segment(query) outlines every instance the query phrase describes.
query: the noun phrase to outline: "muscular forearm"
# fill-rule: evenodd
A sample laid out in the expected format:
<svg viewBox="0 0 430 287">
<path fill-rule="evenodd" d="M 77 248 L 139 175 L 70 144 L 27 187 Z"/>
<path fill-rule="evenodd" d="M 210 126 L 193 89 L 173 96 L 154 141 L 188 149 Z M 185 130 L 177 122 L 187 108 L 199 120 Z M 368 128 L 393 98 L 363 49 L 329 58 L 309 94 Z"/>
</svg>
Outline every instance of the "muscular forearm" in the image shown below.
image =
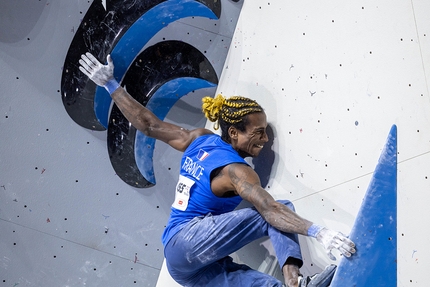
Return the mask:
<svg viewBox="0 0 430 287">
<path fill-rule="evenodd" d="M 149 110 L 138 102 L 126 92 L 123 88 L 119 87 L 110 95 L 122 113 L 130 122 L 134 127 L 149 136 L 150 136 L 150 130 L 152 126 L 156 125 L 157 122 L 161 121 Z"/>
<path fill-rule="evenodd" d="M 227 167 L 227 172 L 230 180 L 238 194 L 244 199 L 254 205 L 254 206 L 268 223 L 279 230 L 289 233 L 308 235 L 308 229 L 313 223 L 301 217 L 282 203 L 275 201 L 273 197 L 265 190 L 261 186 L 258 176 L 252 168 L 248 166 L 238 164 L 232 164 Z"/>
<path fill-rule="evenodd" d="M 283 204 L 276 201 L 274 201 L 267 207 L 261 212 L 264 219 L 270 224 L 274 227 L 284 232 L 291 233 L 295 233 L 303 235 L 308 235 L 309 228 L 313 223 L 301 217 L 296 213 Z"/>
<path fill-rule="evenodd" d="M 232 164 L 227 166 L 228 176 L 236 191 L 241 197 L 254 205 L 264 219 L 271 225 L 279 230 L 288 233 L 293 233 L 313 237 L 324 246 L 330 258 L 335 261 L 335 258 L 331 252 L 332 249 L 338 249 L 344 256 L 348 257 L 355 252 L 355 244 L 340 232 L 336 232 L 315 224 L 301 217 L 282 203 L 275 201 L 271 195 L 261 187 L 258 175 L 248 166 L 237 164 Z"/>
<path fill-rule="evenodd" d="M 147 136 L 163 141 L 179 151 L 184 151 L 191 141 L 200 134 L 211 132 L 201 129 L 196 129 L 191 132 L 179 126 L 169 123 L 167 123 L 158 118 L 154 113 L 141 104 L 128 94 L 126 90 L 120 87 L 119 87 L 110 95 L 122 113 L 130 122 L 133 126 Z"/>
</svg>

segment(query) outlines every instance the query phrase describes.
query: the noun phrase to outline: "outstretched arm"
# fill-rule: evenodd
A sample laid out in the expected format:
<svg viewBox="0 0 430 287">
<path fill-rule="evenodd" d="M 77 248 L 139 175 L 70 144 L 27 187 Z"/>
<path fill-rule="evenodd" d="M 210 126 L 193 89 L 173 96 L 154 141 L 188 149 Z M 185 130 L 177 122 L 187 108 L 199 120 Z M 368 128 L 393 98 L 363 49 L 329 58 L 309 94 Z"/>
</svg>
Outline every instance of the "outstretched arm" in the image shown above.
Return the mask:
<svg viewBox="0 0 430 287">
<path fill-rule="evenodd" d="M 184 151 L 193 140 L 199 136 L 204 134 L 213 133 L 209 130 L 200 128 L 190 131 L 173 124 L 162 121 L 148 109 L 137 101 L 124 89 L 118 84 L 113 75 L 114 65 L 110 55 L 107 56 L 108 64 L 106 65 L 101 64 L 92 54 L 88 53 L 81 56 L 79 69 L 95 83 L 100 86 L 105 87 L 120 110 L 123 114 L 130 122 L 134 127 L 146 135 L 165 142 L 174 148 L 180 151 Z"/>
<path fill-rule="evenodd" d="M 110 95 L 123 114 L 131 123 L 134 127 L 146 135 L 163 141 L 179 151 L 184 151 L 194 139 L 201 135 L 211 133 L 211 131 L 202 128 L 193 130 L 188 130 L 176 125 L 162 121 L 149 110 L 138 102 L 132 97 L 128 93 L 125 89 L 119 87 Z"/>
<path fill-rule="evenodd" d="M 242 198 L 253 204 L 265 220 L 274 227 L 284 232 L 293 233 L 314 237 L 323 245 L 326 250 L 328 255 L 332 260 L 336 259 L 331 252 L 333 248 L 339 250 L 344 256 L 349 257 L 355 252 L 355 244 L 341 233 L 314 224 L 308 220 L 304 219 L 284 205 L 274 200 L 272 196 L 261 187 L 259 177 L 251 167 L 240 164 L 232 164 L 226 167 L 228 176 L 236 191 Z"/>
</svg>

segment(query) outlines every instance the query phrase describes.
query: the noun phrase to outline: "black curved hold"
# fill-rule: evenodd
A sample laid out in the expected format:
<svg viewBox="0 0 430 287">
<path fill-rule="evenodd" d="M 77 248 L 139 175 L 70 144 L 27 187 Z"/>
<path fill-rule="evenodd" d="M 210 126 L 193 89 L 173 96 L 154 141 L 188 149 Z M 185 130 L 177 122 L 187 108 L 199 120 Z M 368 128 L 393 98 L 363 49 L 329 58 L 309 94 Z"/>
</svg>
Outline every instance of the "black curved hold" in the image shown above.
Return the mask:
<svg viewBox="0 0 430 287">
<path fill-rule="evenodd" d="M 83 74 L 79 70 L 79 63 L 80 56 L 86 52 L 90 52 L 100 60 L 105 61 L 107 56 L 130 27 L 137 20 L 150 9 L 165 1 L 166 0 L 112 0 L 107 2 L 106 11 L 101 1 L 94 1 L 84 17 L 82 22 L 76 32 L 68 51 L 63 68 L 61 83 L 61 91 L 63 103 L 66 110 L 69 115 L 75 122 L 83 127 L 93 130 L 105 130 L 105 128 L 98 120 L 94 111 L 94 98 L 96 86 Z M 205 5 L 210 9 L 219 17 L 221 12 L 221 2 L 218 0 L 196 0 Z"/>
<path fill-rule="evenodd" d="M 123 85 L 132 96 L 141 104 L 146 105 L 155 91 L 165 83 L 173 79 L 185 77 L 191 77 L 203 79 L 216 84 L 218 83 L 218 78 L 214 69 L 208 60 L 202 53 L 192 46 L 186 43 L 178 41 L 168 41 L 158 43 L 148 48 L 139 55 L 130 67 L 123 81 Z M 112 165 L 117 174 L 123 181 L 132 186 L 141 188 L 154 185 L 144 178 L 140 172 L 135 160 L 135 146 L 136 130 L 122 114 L 116 105 L 113 105 L 109 120 L 107 141 L 109 154 Z"/>
</svg>

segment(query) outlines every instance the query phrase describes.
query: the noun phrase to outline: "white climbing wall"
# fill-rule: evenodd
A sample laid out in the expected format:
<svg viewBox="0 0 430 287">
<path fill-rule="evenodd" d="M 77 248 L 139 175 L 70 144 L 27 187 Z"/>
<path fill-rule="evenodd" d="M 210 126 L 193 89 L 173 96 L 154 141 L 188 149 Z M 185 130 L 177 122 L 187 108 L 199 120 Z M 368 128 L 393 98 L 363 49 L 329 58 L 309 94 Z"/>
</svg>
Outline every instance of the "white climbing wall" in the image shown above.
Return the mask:
<svg viewBox="0 0 430 287">
<path fill-rule="evenodd" d="M 270 127 L 275 132 L 272 147 L 275 157 L 266 189 L 277 199 L 289 199 L 293 201 L 299 214 L 315 222 L 346 233 L 350 231 L 392 125 L 398 126 L 398 275 L 397 286 L 426 286 L 430 252 L 427 247 L 427 239 L 430 235 L 425 223 L 430 214 L 428 207 L 430 200 L 430 30 L 430 1 L 357 1 L 245 1 L 239 19 L 217 92 L 226 96 L 243 95 L 255 99 L 265 107 Z M 301 237 L 302 247 L 305 263 L 301 273 L 309 275 L 319 272 L 328 264 L 332 263 L 315 240 Z M 255 268 L 273 251 L 268 241 L 262 240 L 233 254 L 236 261 L 244 262 Z M 171 286 L 159 283 L 158 287 Z"/>
<path fill-rule="evenodd" d="M 267 189 L 276 198 L 286 198 L 293 201 L 299 214 L 317 223 L 348 233 L 352 225 L 391 127 L 395 123 L 398 128 L 398 286 L 425 286 L 430 255 L 426 242 L 430 234 L 424 223 L 430 212 L 427 206 L 430 201 L 430 19 L 430 1 L 388 1 L 245 1 L 237 26 L 218 90 L 223 95 L 243 95 L 254 98 L 264 106 L 275 137 L 272 148 L 276 155 Z M 314 240 L 302 238 L 305 266 L 301 271 L 309 275 L 319 271 L 330 261 Z M 253 249 L 245 248 L 237 253 L 243 261 L 253 261 Z"/>
</svg>

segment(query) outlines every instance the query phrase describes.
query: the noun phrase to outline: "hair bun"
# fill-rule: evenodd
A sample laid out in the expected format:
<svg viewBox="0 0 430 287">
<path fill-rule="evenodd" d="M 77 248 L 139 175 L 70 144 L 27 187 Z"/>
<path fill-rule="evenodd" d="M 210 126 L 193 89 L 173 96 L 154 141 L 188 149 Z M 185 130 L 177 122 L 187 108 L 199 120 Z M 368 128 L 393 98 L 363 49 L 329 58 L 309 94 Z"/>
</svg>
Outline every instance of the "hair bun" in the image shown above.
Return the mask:
<svg viewBox="0 0 430 287">
<path fill-rule="evenodd" d="M 221 94 L 218 94 L 215 98 L 209 97 L 204 97 L 202 100 L 202 110 L 205 115 L 206 118 L 212 122 L 216 122 L 219 118 L 219 115 L 222 108 L 226 100 Z"/>
</svg>

